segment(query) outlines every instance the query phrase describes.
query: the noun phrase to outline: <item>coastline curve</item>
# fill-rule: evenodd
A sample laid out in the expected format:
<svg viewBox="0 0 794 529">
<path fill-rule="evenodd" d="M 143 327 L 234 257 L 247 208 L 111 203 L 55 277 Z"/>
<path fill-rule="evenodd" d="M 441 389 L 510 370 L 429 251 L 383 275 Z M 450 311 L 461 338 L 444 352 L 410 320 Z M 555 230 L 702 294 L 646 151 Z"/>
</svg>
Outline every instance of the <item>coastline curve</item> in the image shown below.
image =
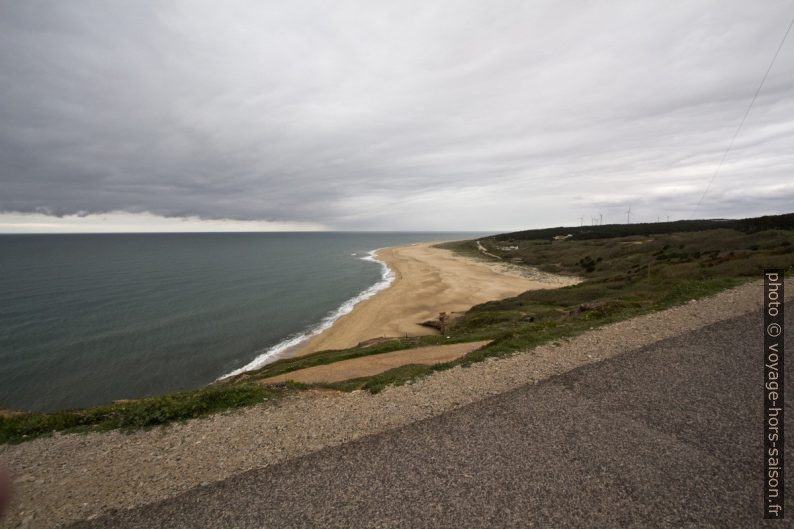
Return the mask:
<svg viewBox="0 0 794 529">
<path fill-rule="evenodd" d="M 331 327 L 341 317 L 352 312 L 356 305 L 391 286 L 396 276 L 387 263 L 378 259 L 377 254 L 382 248 L 372 250 L 359 259 L 381 264 L 381 276 L 380 280 L 355 296 L 346 301 L 336 309 L 332 311 L 318 323 L 303 331 L 291 335 L 274 345 L 263 350 L 257 351 L 253 360 L 243 366 L 217 378 L 215 382 L 250 371 L 258 369 L 265 365 L 281 358 L 284 353 L 308 341 Z"/>
</svg>

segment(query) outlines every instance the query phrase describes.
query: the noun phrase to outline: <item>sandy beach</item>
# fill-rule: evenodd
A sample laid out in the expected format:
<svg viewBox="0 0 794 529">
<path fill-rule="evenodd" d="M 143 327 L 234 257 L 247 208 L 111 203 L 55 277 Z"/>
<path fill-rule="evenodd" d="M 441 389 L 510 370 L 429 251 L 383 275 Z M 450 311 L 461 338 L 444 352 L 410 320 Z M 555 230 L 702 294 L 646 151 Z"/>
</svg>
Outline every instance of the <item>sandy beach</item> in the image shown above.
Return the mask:
<svg viewBox="0 0 794 529">
<path fill-rule="evenodd" d="M 376 257 L 390 267 L 396 278 L 388 288 L 361 302 L 352 311 L 335 322 L 333 326 L 296 348 L 293 354 L 297 356 L 322 350 L 348 348 L 364 341 L 383 337 L 414 336 L 437 334 L 435 330 L 419 325 L 420 322 L 438 318 L 440 312 L 452 313 L 465 311 L 476 304 L 514 296 L 531 289 L 557 288 L 577 283 L 575 278 L 538 273 L 533 278 L 515 267 L 464 257 L 445 249 L 433 248 L 433 242 L 413 245 L 388 248 L 377 251 Z"/>
</svg>

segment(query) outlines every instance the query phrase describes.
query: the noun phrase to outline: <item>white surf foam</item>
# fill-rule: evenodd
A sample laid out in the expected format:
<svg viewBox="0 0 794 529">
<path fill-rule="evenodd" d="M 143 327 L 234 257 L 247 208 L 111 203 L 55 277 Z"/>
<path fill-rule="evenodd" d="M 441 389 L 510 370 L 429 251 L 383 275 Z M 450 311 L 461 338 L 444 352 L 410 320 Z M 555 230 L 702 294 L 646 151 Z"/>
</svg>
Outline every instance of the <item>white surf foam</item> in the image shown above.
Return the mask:
<svg viewBox="0 0 794 529">
<path fill-rule="evenodd" d="M 302 332 L 293 335 L 273 346 L 261 352 L 250 362 L 244 366 L 222 376 L 216 380 L 220 380 L 259 368 L 280 358 L 284 352 L 317 335 L 332 326 L 334 322 L 342 316 L 351 312 L 356 305 L 362 301 L 389 287 L 395 278 L 394 274 L 386 264 L 375 257 L 377 250 L 372 250 L 365 256 L 359 259 L 378 263 L 382 266 L 381 279 L 376 283 L 352 298 L 348 300 L 335 310 L 330 312 L 320 323 Z"/>
</svg>

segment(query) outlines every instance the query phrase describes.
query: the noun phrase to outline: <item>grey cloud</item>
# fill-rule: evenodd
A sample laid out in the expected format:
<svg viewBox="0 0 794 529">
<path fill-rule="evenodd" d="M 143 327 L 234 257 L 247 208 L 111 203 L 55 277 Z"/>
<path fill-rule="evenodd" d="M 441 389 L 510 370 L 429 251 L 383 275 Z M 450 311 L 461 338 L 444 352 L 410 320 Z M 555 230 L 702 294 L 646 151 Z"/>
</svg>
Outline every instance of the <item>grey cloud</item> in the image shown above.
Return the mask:
<svg viewBox="0 0 794 529">
<path fill-rule="evenodd" d="M 51 213 L 149 212 L 164 216 L 315 222 L 338 228 L 437 229 L 512 228 L 574 221 L 604 208 L 615 222 L 628 202 L 647 218 L 689 215 L 707 183 L 792 15 L 789 2 L 766 1 L 762 9 L 744 2 L 534 2 L 502 1 L 465 5 L 459 2 L 283 2 L 75 2 L 7 0 L 0 5 L 0 211 Z M 781 212 L 791 207 L 791 192 L 755 192 L 791 180 L 794 158 L 794 41 L 785 47 L 722 172 L 697 214 L 729 216 Z"/>
</svg>

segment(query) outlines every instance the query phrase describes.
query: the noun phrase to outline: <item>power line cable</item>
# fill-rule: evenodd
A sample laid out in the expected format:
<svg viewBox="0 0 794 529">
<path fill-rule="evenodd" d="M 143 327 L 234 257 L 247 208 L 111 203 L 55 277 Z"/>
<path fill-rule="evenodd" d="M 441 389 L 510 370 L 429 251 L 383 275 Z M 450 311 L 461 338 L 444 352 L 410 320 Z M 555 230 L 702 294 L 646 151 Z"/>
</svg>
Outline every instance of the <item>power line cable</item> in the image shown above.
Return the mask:
<svg viewBox="0 0 794 529">
<path fill-rule="evenodd" d="M 736 139 L 746 120 L 766 80 L 794 24 L 794 17 L 788 26 L 786 31 L 776 51 L 743 116 L 742 119 L 734 133 L 728 146 L 724 152 L 720 161 L 706 188 L 690 214 L 690 218 L 694 214 L 695 210 L 700 206 L 719 173 L 728 154 L 732 148 Z"/>
</svg>

